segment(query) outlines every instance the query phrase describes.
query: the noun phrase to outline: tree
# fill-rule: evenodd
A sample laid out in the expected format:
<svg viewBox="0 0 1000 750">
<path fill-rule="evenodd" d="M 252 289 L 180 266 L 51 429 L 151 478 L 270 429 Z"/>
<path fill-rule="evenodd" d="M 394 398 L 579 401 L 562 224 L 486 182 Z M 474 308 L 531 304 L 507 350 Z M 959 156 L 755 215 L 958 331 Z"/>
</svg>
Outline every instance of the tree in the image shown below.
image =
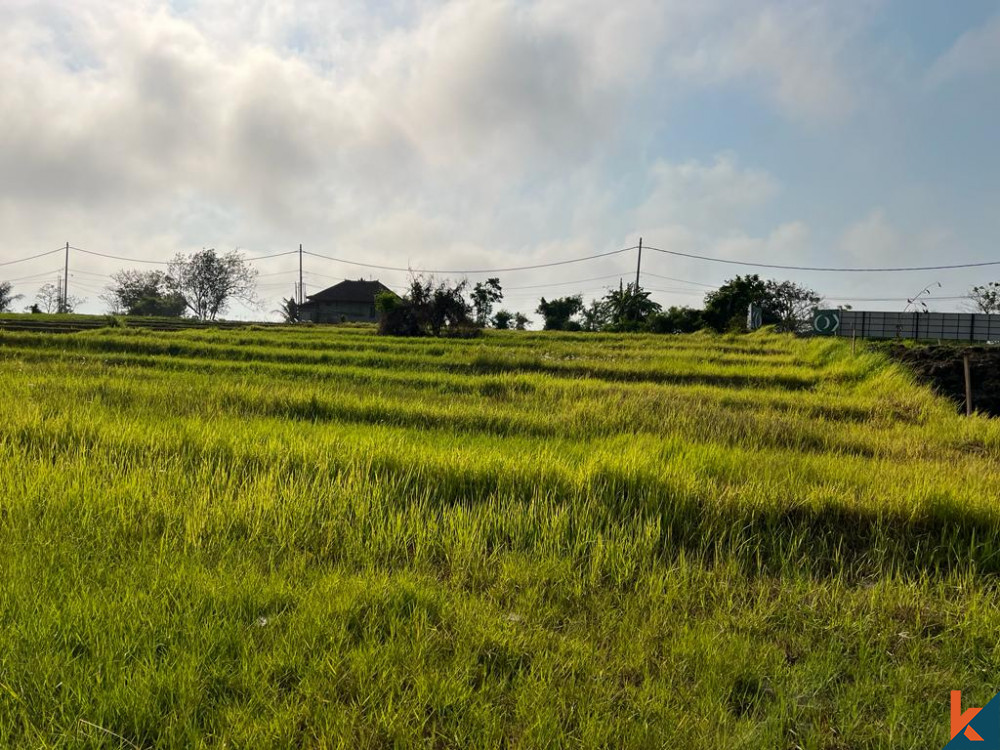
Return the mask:
<svg viewBox="0 0 1000 750">
<path fill-rule="evenodd" d="M 412 283 L 409 296 L 400 297 L 394 293 L 384 291 L 377 294 L 375 300 L 375 306 L 379 315 L 378 332 L 383 335 L 408 336 L 417 336 L 428 335 L 418 318 L 419 314 L 413 299 Z"/>
<path fill-rule="evenodd" d="M 476 282 L 471 294 L 472 304 L 475 311 L 475 321 L 481 327 L 485 327 L 488 323 L 494 304 L 500 302 L 503 297 L 502 289 L 498 278 L 493 277 L 484 282 Z"/>
<path fill-rule="evenodd" d="M 733 329 L 745 330 L 745 321 L 749 305 L 753 303 L 764 309 L 768 296 L 767 284 L 757 274 L 744 276 L 738 276 L 728 281 L 718 289 L 708 293 L 705 298 L 705 306 L 703 314 L 706 323 L 712 328 L 720 332 Z M 774 319 L 766 322 L 773 323 Z"/>
<path fill-rule="evenodd" d="M 978 312 L 985 313 L 1000 313 L 1000 282 L 990 282 L 984 285 L 974 286 L 970 291 L 970 297 Z"/>
<path fill-rule="evenodd" d="M 661 310 L 660 305 L 649 299 L 651 292 L 642 290 L 638 285 L 631 283 L 623 287 L 620 281 L 619 289 L 610 291 L 604 298 L 604 304 L 608 313 L 608 324 L 614 329 L 620 331 L 636 331 L 645 327 L 649 317 Z"/>
<path fill-rule="evenodd" d="M 685 306 L 681 307 L 672 306 L 665 311 L 660 312 L 651 316 L 648 322 L 649 330 L 654 333 L 674 334 L 691 333 L 698 331 L 705 326 L 702 311 Z"/>
<path fill-rule="evenodd" d="M 475 332 L 475 323 L 471 316 L 471 307 L 463 296 L 467 283 L 463 281 L 453 286 L 446 281 L 435 283 L 432 278 L 413 277 L 408 292 L 401 297 L 384 292 L 376 297 L 376 308 L 380 314 L 379 333 L 386 335 L 409 336 L 431 335 L 436 336 L 446 335 L 453 336 L 470 335 Z"/>
<path fill-rule="evenodd" d="M 43 313 L 72 313 L 78 305 L 86 300 L 70 295 L 64 300 L 61 286 L 49 282 L 40 287 L 36 295 L 36 305 Z"/>
<path fill-rule="evenodd" d="M 183 298 L 187 308 L 196 318 L 204 320 L 215 320 L 218 314 L 225 312 L 232 300 L 239 300 L 251 305 L 256 304 L 255 291 L 257 272 L 241 254 L 235 250 L 222 255 L 210 248 L 196 252 L 189 256 L 178 254 L 170 263 L 168 269 L 168 285 L 171 292 Z"/>
<path fill-rule="evenodd" d="M 761 307 L 763 323 L 776 325 L 780 331 L 801 331 L 811 318 L 811 310 L 820 302 L 821 297 L 811 289 L 793 282 L 764 281 L 757 274 L 735 277 L 716 290 L 706 294 L 704 316 L 706 324 L 718 331 L 745 331 L 747 311 L 750 303 Z"/>
<path fill-rule="evenodd" d="M 511 328 L 511 324 L 514 319 L 514 314 L 506 310 L 501 309 L 493 316 L 492 323 L 493 327 L 499 330 L 507 330 Z"/>
<path fill-rule="evenodd" d="M 299 317 L 300 313 L 298 304 L 294 298 L 282 299 L 282 305 L 277 311 L 282 317 L 284 323 L 294 323 L 299 322 Z"/>
<path fill-rule="evenodd" d="M 548 330 L 580 330 L 581 326 L 579 322 L 573 321 L 572 317 L 583 311 L 583 303 L 581 294 L 547 301 L 543 296 L 535 312 L 543 316 L 544 322 L 543 329 Z"/>
<path fill-rule="evenodd" d="M 528 317 L 518 311 L 514 316 L 514 326 L 516 330 L 526 330 L 526 326 L 532 322 Z"/>
<path fill-rule="evenodd" d="M 170 280 L 167 275 L 158 271 L 123 270 L 112 275 L 113 282 L 101 297 L 109 306 L 109 311 L 114 314 L 174 317 L 181 317 L 186 309 L 186 303 L 183 297 L 170 289 Z"/>
<path fill-rule="evenodd" d="M 609 311 L 604 300 L 594 299 L 591 304 L 582 310 L 581 315 L 581 326 L 584 331 L 595 332 L 602 330 L 609 322 Z"/>
<path fill-rule="evenodd" d="M 788 332 L 804 332 L 811 329 L 812 312 L 821 301 L 821 297 L 813 290 L 790 281 L 781 282 L 769 280 L 767 284 L 768 301 L 764 308 L 765 323 L 771 322 L 767 318 L 773 316 L 776 330 Z"/>
<path fill-rule="evenodd" d="M 11 282 L 0 282 L 0 312 L 9 312 L 11 308 L 11 304 L 24 296 L 19 294 L 16 295 L 12 293 L 13 286 Z"/>
</svg>

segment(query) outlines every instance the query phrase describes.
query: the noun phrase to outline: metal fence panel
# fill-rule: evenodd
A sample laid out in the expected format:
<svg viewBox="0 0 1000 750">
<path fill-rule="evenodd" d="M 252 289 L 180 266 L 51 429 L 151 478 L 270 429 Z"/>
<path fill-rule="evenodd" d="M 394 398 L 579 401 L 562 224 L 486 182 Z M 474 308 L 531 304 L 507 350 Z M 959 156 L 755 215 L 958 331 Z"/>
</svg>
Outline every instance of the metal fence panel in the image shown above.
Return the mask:
<svg viewBox="0 0 1000 750">
<path fill-rule="evenodd" d="M 911 313 L 846 310 L 816 310 L 813 319 L 813 333 L 817 335 L 854 336 L 882 339 L 891 338 L 981 341 L 1000 341 L 1000 315 L 976 313 Z"/>
</svg>

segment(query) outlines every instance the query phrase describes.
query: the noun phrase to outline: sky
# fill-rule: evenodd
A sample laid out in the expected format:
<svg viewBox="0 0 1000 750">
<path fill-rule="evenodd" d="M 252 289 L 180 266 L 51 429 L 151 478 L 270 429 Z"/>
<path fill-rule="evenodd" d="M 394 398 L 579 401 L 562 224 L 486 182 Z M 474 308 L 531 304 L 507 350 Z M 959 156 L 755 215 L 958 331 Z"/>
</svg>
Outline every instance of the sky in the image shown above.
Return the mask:
<svg viewBox="0 0 1000 750">
<path fill-rule="evenodd" d="M 637 244 L 726 260 L 802 266 L 921 266 L 1000 261 L 1000 3 L 975 0 L 485 0 L 338 2 L 314 0 L 0 0 L 0 280 L 12 280 L 24 306 L 62 271 L 63 254 L 9 263 L 64 246 L 136 260 L 123 261 L 71 250 L 70 293 L 86 300 L 78 310 L 103 313 L 102 290 L 120 268 L 156 268 L 179 252 L 240 249 L 250 257 L 303 249 L 307 294 L 347 278 L 376 278 L 400 288 L 408 275 L 341 261 L 417 269 L 494 269 L 594 256 Z M 928 310 L 967 310 L 970 285 L 1000 279 L 1000 267 L 896 273 L 828 273 L 759 269 L 675 256 L 647 249 L 642 256 L 642 283 L 662 305 L 701 305 L 706 290 L 748 271 L 810 285 L 832 306 L 896 311 L 924 289 Z M 636 252 L 631 251 L 551 268 L 466 276 L 473 282 L 497 274 L 507 293 L 503 307 L 532 314 L 539 298 L 581 293 L 588 299 L 635 276 Z M 295 287 L 299 258 L 288 255 L 258 261 L 260 303 L 232 308 L 229 317 L 266 320 Z"/>
</svg>

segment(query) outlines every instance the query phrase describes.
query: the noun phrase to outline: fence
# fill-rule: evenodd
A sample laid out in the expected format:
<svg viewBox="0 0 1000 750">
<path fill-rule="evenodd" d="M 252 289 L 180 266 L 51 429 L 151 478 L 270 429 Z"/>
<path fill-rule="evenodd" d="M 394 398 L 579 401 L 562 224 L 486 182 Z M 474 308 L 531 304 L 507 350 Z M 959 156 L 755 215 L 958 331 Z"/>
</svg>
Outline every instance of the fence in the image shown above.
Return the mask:
<svg viewBox="0 0 1000 750">
<path fill-rule="evenodd" d="M 976 313 L 950 313 L 916 312 L 911 313 L 844 310 L 816 310 L 813 317 L 812 330 L 813 335 L 825 335 L 883 339 L 895 338 L 990 342 L 1000 341 L 1000 315 Z"/>
</svg>

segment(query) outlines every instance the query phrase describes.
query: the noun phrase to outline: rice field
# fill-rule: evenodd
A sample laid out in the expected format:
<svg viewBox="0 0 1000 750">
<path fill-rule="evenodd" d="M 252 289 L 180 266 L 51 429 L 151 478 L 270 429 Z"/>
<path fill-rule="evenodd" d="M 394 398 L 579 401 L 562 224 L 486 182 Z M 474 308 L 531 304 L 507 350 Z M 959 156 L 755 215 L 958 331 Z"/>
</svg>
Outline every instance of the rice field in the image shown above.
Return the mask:
<svg viewBox="0 0 1000 750">
<path fill-rule="evenodd" d="M 363 327 L 159 331 L 111 328 L 64 334 L 0 331 L 0 746 L 40 748 L 268 747 L 589 748 L 934 748 L 948 742 L 948 691 L 961 688 L 965 705 L 982 706 L 1000 689 L 1000 422 L 982 417 L 965 418 L 880 353 L 851 353 L 849 343 L 778 336 L 663 336 L 494 332 L 475 340 L 390 339 Z"/>
</svg>

